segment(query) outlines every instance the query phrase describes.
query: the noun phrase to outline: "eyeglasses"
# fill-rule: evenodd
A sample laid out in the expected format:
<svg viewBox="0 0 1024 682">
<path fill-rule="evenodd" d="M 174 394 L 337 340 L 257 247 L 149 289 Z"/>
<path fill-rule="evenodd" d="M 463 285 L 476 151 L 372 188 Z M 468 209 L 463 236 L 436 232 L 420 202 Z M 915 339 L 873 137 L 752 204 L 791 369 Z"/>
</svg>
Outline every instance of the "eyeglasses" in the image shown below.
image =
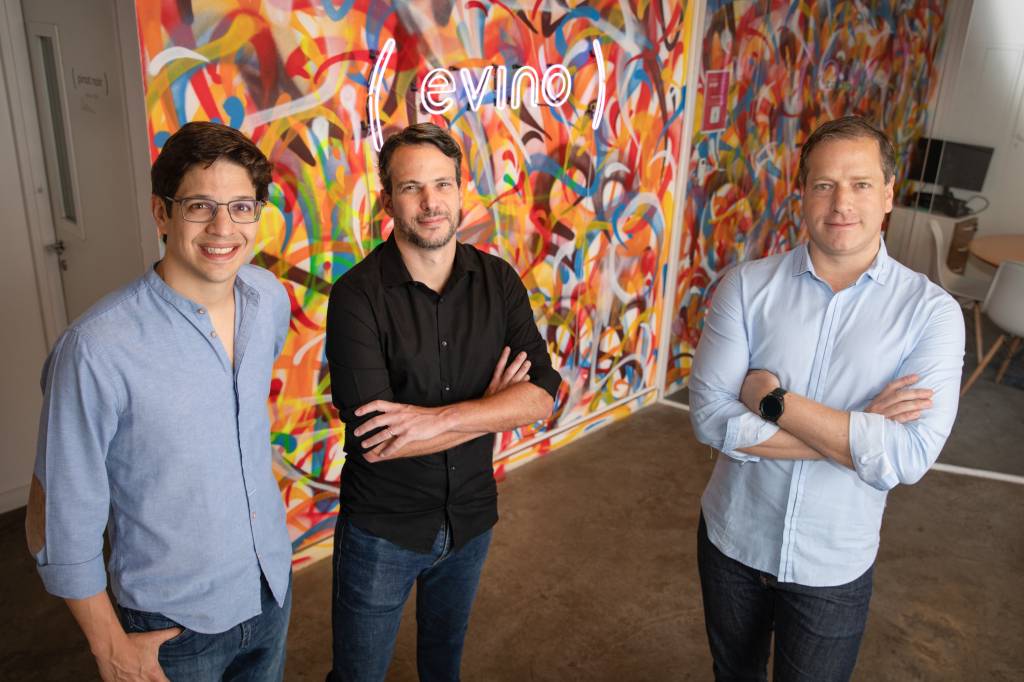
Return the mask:
<svg viewBox="0 0 1024 682">
<path fill-rule="evenodd" d="M 170 197 L 162 197 L 169 201 L 180 205 L 183 219 L 189 222 L 202 223 L 212 222 L 220 206 L 226 206 L 231 220 L 236 223 L 247 224 L 257 222 L 265 202 L 253 199 L 243 199 L 226 202 L 217 202 L 207 198 L 187 197 L 178 199 Z"/>
</svg>

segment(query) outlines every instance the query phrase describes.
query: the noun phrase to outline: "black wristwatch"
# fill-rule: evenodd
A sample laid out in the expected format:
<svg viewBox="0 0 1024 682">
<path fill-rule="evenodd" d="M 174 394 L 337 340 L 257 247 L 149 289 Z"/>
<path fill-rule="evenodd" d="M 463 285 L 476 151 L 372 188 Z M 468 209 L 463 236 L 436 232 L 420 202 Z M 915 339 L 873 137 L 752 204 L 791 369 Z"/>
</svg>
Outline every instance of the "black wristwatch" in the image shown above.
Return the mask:
<svg viewBox="0 0 1024 682">
<path fill-rule="evenodd" d="M 784 411 L 784 395 L 788 392 L 780 387 L 775 389 L 763 397 L 759 404 L 760 416 L 764 419 L 771 422 L 776 423 L 782 415 Z"/>
</svg>

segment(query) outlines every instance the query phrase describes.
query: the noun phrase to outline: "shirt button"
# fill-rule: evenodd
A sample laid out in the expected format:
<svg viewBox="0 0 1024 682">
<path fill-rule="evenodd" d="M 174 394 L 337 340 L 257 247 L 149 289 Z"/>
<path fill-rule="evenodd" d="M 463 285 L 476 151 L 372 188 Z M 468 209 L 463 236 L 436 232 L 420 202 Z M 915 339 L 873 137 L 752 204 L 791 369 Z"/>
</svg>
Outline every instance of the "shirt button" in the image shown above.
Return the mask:
<svg viewBox="0 0 1024 682">
<path fill-rule="evenodd" d="M 451 390 L 451 386 L 446 384 L 444 387 L 444 391 L 447 392 Z"/>
<path fill-rule="evenodd" d="M 251 517 L 254 521 L 256 518 L 256 513 L 254 512 L 251 513 Z"/>
<path fill-rule="evenodd" d="M 443 303 L 445 300 L 446 299 L 442 296 L 440 297 L 439 298 L 439 303 Z"/>
<path fill-rule="evenodd" d="M 211 331 L 210 333 L 210 337 L 212 338 L 216 338 L 217 336 L 217 335 L 216 331 Z"/>
<path fill-rule="evenodd" d="M 451 465 L 450 469 L 451 471 L 455 471 L 456 468 L 455 465 Z"/>
<path fill-rule="evenodd" d="M 446 348 L 448 344 L 446 340 L 442 340 L 440 345 L 441 345 L 442 348 Z"/>
<path fill-rule="evenodd" d="M 198 308 L 196 311 L 196 313 L 200 315 L 204 315 L 206 312 L 207 311 L 203 308 Z"/>
</svg>

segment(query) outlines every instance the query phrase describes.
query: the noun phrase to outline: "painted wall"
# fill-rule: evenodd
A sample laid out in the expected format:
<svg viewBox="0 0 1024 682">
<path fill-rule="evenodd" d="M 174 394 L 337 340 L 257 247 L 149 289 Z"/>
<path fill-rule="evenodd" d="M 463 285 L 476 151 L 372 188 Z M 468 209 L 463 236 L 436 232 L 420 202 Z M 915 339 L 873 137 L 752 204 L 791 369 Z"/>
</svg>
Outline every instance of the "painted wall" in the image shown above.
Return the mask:
<svg viewBox="0 0 1024 682">
<path fill-rule="evenodd" d="M 572 9 L 556 3 L 505 3 L 477 0 L 394 3 L 372 0 L 209 0 L 201 3 L 139 0 L 137 7 L 152 157 L 169 134 L 190 120 L 221 120 L 250 134 L 276 166 L 270 204 L 262 222 L 257 261 L 275 271 L 287 287 L 293 304 L 292 331 L 276 369 L 271 394 L 276 464 L 299 564 L 324 553 L 313 544 L 331 536 L 337 507 L 336 491 L 343 461 L 343 429 L 330 404 L 330 384 L 323 353 L 327 294 L 332 283 L 390 233 L 391 223 L 379 206 L 375 151 L 369 141 L 368 90 L 374 63 L 389 37 L 399 45 L 385 72 L 378 110 L 385 132 L 419 120 L 447 121 L 465 151 L 466 202 L 459 239 L 510 260 L 522 276 L 555 365 L 565 381 L 551 420 L 500 437 L 497 475 L 653 400 L 671 224 L 677 205 L 690 14 L 685 0 L 602 0 Z M 434 66 L 470 71 L 474 88 L 487 66 L 531 66 L 541 72 L 551 64 L 564 64 L 572 78 L 570 97 L 562 106 L 495 107 L 494 83 L 484 83 L 484 104 L 474 111 L 460 86 L 457 107 L 439 117 L 421 110 L 416 88 Z M 605 72 L 606 106 L 598 110 L 599 70 L 591 40 L 599 40 Z M 590 125 L 599 111 L 603 118 L 596 132 Z"/>
<path fill-rule="evenodd" d="M 846 114 L 862 114 L 882 125 L 896 146 L 904 170 L 910 143 L 924 131 L 927 105 L 938 84 L 937 60 L 945 9 L 942 0 L 882 0 L 866 3 L 837 0 L 708 0 L 703 27 L 703 41 L 682 237 L 677 255 L 679 263 L 666 383 L 669 393 L 684 386 L 702 325 L 706 301 L 716 282 L 729 265 L 790 249 L 805 238 L 800 228 L 798 195 L 794 191 L 801 143 L 819 123 Z M 715 125 L 710 106 L 722 74 L 708 75 L 720 71 L 728 78 L 721 123 Z"/>
</svg>

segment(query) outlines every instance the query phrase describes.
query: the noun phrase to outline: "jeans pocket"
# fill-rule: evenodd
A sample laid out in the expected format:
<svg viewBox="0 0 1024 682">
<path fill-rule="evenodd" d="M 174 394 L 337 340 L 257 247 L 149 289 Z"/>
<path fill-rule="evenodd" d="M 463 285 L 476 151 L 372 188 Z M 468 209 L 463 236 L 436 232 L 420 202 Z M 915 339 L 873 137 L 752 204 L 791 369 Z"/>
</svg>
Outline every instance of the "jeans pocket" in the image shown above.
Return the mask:
<svg viewBox="0 0 1024 682">
<path fill-rule="evenodd" d="M 163 642 L 160 647 L 174 647 L 186 642 L 194 636 L 195 632 L 158 613 L 141 611 L 123 607 L 119 607 L 123 627 L 127 633 L 141 633 L 174 628 L 179 628 L 182 632 Z"/>
</svg>

